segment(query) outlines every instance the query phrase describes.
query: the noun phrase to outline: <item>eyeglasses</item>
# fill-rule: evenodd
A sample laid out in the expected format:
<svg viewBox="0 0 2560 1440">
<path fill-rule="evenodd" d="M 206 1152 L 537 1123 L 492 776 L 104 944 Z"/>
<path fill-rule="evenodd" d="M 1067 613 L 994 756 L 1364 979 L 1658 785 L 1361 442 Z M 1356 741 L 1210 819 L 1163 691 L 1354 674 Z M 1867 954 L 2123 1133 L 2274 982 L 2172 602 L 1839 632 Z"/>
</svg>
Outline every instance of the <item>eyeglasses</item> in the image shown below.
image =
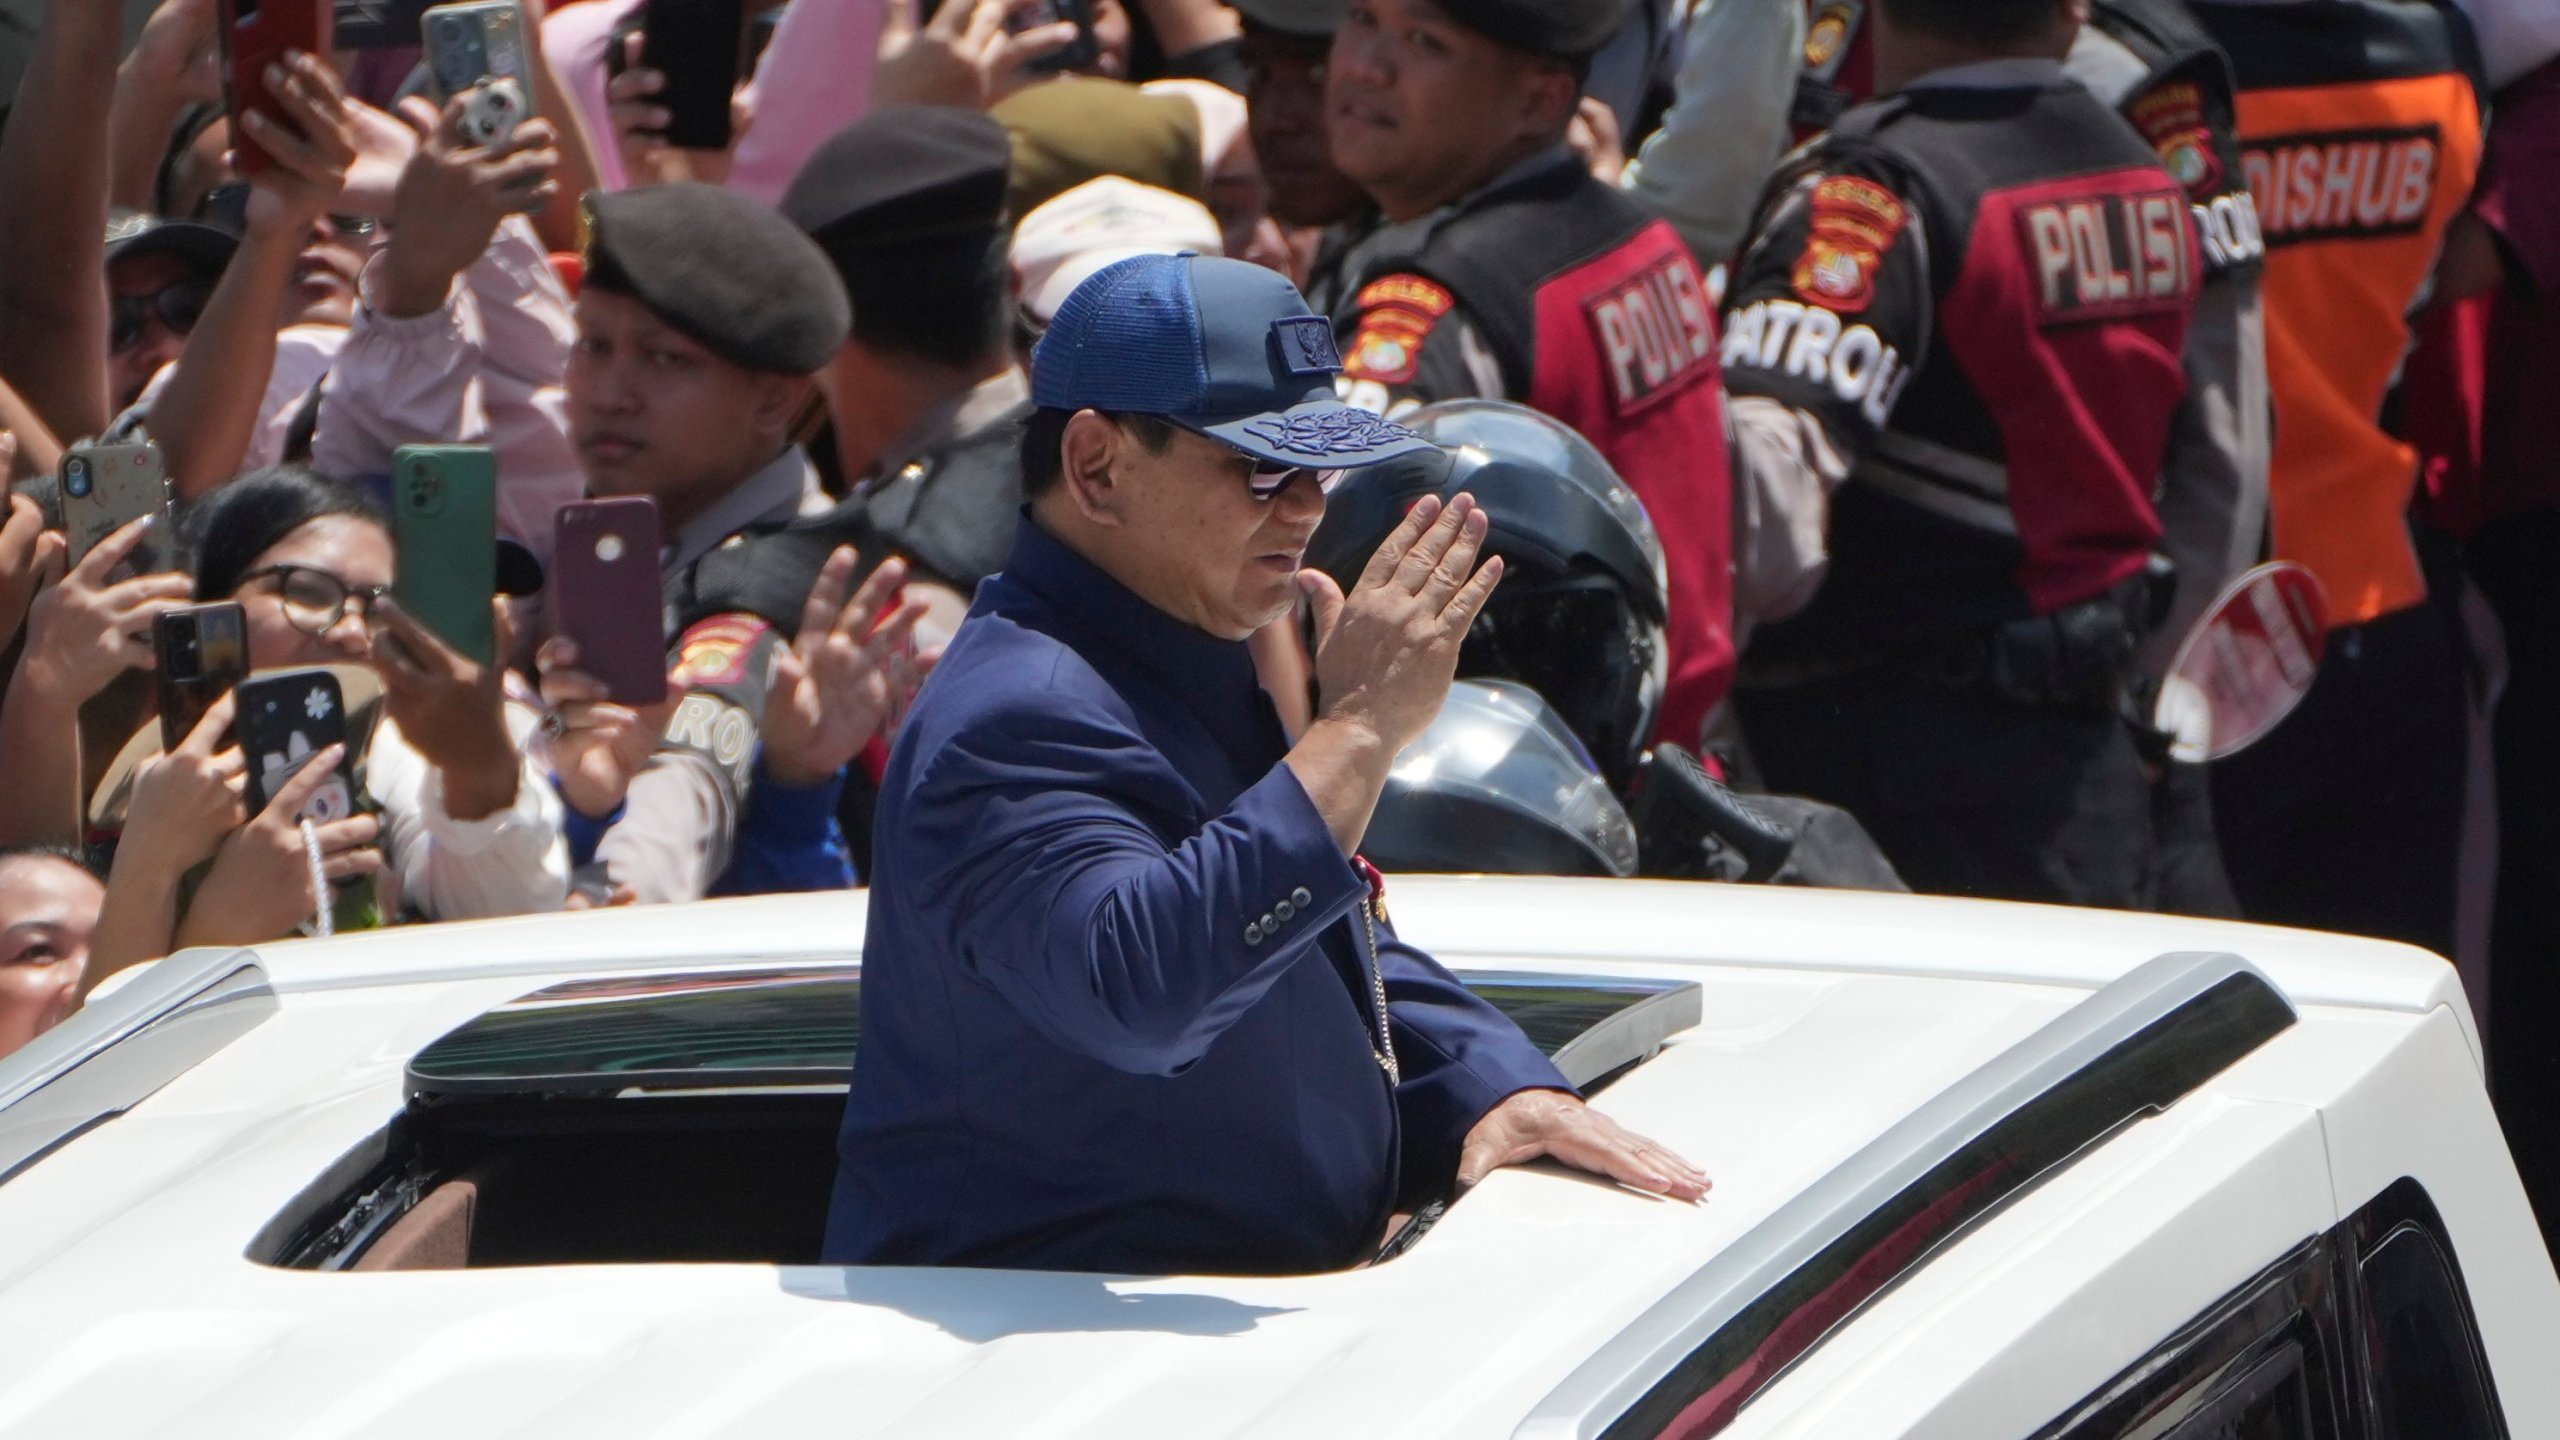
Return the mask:
<svg viewBox="0 0 2560 1440">
<path fill-rule="evenodd" d="M 235 181 L 216 187 L 207 193 L 195 217 L 227 228 L 237 233 L 246 231 L 246 215 L 251 188 L 248 183 Z M 325 218 L 335 232 L 347 238 L 360 239 L 371 237 L 379 228 L 379 221 L 371 216 L 332 213 Z"/>
<path fill-rule="evenodd" d="M 369 619 L 377 602 L 390 591 L 388 586 L 353 586 L 327 571 L 284 563 L 252 571 L 242 577 L 240 587 L 270 579 L 287 621 L 309 636 L 322 637 L 345 619 L 351 604 L 358 604 Z"/>
<path fill-rule="evenodd" d="M 1267 501 L 1277 498 L 1301 473 L 1313 477 L 1320 493 L 1329 494 L 1346 471 L 1339 469 L 1311 469 L 1307 467 L 1275 465 L 1258 460 L 1248 481 L 1248 489 L 1256 500 Z"/>
<path fill-rule="evenodd" d="M 110 301 L 110 353 L 121 353 L 141 341 L 147 325 L 155 316 L 169 331 L 184 337 L 193 330 L 210 298 L 210 287 L 193 282 L 180 282 L 150 293 L 113 296 Z"/>
</svg>

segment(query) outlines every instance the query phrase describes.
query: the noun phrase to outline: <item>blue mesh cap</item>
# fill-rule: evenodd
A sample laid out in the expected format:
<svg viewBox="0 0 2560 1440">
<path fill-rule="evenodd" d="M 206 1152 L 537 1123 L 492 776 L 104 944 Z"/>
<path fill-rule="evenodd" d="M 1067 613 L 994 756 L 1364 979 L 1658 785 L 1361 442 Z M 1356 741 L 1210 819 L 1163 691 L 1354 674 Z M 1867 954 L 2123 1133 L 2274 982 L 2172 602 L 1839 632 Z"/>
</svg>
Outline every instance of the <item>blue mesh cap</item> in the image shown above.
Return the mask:
<svg viewBox="0 0 2560 1440">
<path fill-rule="evenodd" d="M 1329 320 L 1312 312 L 1289 280 L 1260 266 L 1216 257 L 1145 255 L 1099 270 L 1068 296 L 1033 354 L 1033 403 L 1043 408 L 1157 415 L 1270 464 L 1328 469 L 1364 466 L 1434 446 L 1413 432 L 1337 400 L 1331 378 L 1342 369 Z"/>
</svg>

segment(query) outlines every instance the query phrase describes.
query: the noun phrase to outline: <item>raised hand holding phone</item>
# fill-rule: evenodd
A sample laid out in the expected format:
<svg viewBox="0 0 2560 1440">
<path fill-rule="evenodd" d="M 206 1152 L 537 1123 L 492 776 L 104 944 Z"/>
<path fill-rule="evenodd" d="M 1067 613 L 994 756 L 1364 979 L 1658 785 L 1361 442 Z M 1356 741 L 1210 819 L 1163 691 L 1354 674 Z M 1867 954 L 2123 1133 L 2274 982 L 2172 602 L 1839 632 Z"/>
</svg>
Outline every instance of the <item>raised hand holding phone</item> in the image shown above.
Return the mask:
<svg viewBox="0 0 2560 1440">
<path fill-rule="evenodd" d="M 109 577 L 162 521 L 148 515 L 123 526 L 64 573 L 57 557 L 39 579 L 43 587 L 31 606 L 20 674 L 31 687 L 56 704 L 78 706 L 104 690 L 124 670 L 155 665 L 149 636 L 158 615 L 186 601 L 193 586 L 183 574 L 153 574 L 111 582 Z"/>
<path fill-rule="evenodd" d="M 392 201 L 389 237 L 380 260 L 374 287 L 375 300 L 391 318 L 409 318 L 442 308 L 458 275 L 479 259 L 506 216 L 548 205 L 558 189 L 553 177 L 560 163 L 557 132 L 548 120 L 528 120 L 492 144 L 474 141 L 463 134 L 464 100 L 451 100 L 442 113 L 415 97 L 402 102 L 399 115 L 420 139 L 400 174 Z"/>
<path fill-rule="evenodd" d="M 477 821 L 513 805 L 517 797 L 521 765 L 504 717 L 503 667 L 472 662 L 389 599 L 371 612 L 371 663 L 385 686 L 385 707 L 404 738 L 440 774 L 445 810 L 454 821 Z M 493 621 L 505 652 L 513 628 L 503 601 L 492 599 Z"/>
</svg>

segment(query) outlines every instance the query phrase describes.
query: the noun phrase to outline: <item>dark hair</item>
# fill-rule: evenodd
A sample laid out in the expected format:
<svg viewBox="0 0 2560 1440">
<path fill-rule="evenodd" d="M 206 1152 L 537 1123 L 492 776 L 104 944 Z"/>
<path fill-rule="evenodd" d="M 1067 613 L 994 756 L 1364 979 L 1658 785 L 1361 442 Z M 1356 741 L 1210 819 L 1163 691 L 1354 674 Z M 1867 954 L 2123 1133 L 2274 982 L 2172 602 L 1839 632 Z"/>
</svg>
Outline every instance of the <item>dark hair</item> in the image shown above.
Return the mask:
<svg viewBox="0 0 2560 1440">
<path fill-rule="evenodd" d="M 1022 464 L 1025 499 L 1035 499 L 1055 486 L 1063 473 L 1062 447 L 1065 428 L 1077 411 L 1046 407 L 1037 410 L 1025 423 L 1022 447 Z M 1177 428 L 1172 422 L 1154 414 L 1097 412 L 1133 435 L 1150 454 L 1162 455 L 1171 444 Z"/>
<path fill-rule="evenodd" d="M 2060 0 L 1881 0 L 1894 25 L 1954 42 L 1991 47 L 2011 45 L 2031 39 L 2055 24 Z"/>
<path fill-rule="evenodd" d="M 918 243 L 861 250 L 839 269 L 852 304 L 852 336 L 869 349 L 952 367 L 968 366 L 1004 350 L 1010 342 L 1014 313 L 1009 230 L 997 230 L 980 237 L 945 237 Z"/>
<path fill-rule="evenodd" d="M 224 119 L 226 112 L 221 104 L 195 101 L 181 111 L 155 173 L 152 200 L 154 213 L 165 217 L 190 218 L 198 215 L 205 196 L 179 196 L 175 191 L 181 168 L 193 146 L 215 121 Z"/>
<path fill-rule="evenodd" d="M 14 861 L 56 861 L 102 882 L 105 876 L 78 851 L 57 844 L 29 843 L 0 847 L 0 868 Z"/>
<path fill-rule="evenodd" d="M 230 598 L 258 556 L 306 524 L 326 517 L 345 516 L 388 527 L 383 511 L 361 491 L 304 466 L 284 465 L 250 473 L 217 489 L 194 509 L 190 525 L 195 541 L 195 599 L 200 602 Z"/>
</svg>

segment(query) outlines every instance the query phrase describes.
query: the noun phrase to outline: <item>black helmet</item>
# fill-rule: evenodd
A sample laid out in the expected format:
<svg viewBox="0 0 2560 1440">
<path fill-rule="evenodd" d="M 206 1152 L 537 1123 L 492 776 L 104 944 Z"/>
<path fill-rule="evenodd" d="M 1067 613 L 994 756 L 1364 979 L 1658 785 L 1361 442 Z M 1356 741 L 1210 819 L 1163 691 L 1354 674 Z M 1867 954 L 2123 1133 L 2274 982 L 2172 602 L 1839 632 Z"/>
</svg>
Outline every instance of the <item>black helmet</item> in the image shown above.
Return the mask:
<svg viewBox="0 0 2560 1440">
<path fill-rule="evenodd" d="M 1398 755 L 1362 843 L 1362 852 L 1383 869 L 1412 873 L 1482 873 L 1630 877 L 1637 871 L 1637 840 L 1632 822 L 1570 730 L 1536 692 L 1516 683 L 1462 681 L 1453 685 L 1439 716 L 1422 736 Z"/>
<path fill-rule="evenodd" d="M 1457 672 L 1464 677 L 1521 680 L 1542 695 L 1591 752 L 1612 784 L 1624 788 L 1651 737 L 1666 679 L 1666 570 L 1661 543 L 1636 496 L 1585 439 L 1537 411 L 1504 402 L 1465 400 L 1427 406 L 1401 421 L 1445 448 L 1349 472 L 1330 493 L 1325 520 L 1309 546 L 1304 563 L 1327 572 L 1347 590 L 1410 507 L 1426 494 L 1472 494 L 1490 518 L 1484 554 L 1502 556 L 1506 568 L 1500 586 L 1468 636 Z"/>
</svg>

